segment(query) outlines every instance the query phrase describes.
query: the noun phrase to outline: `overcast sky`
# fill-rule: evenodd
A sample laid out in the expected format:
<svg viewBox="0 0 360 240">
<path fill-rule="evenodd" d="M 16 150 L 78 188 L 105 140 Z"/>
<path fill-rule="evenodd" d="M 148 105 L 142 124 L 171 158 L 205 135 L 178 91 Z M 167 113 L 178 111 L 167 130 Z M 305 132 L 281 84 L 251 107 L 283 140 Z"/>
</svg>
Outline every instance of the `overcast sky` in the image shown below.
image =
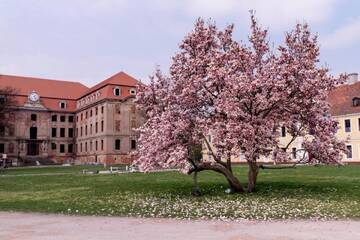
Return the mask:
<svg viewBox="0 0 360 240">
<path fill-rule="evenodd" d="M 318 32 L 321 45 L 321 62 L 329 66 L 335 75 L 342 72 L 360 72 L 360 1 L 354 0 L 227 0 L 214 1 L 210 0 L 77 0 L 0 0 L 0 74 L 20 75 L 64 80 L 79 81 L 86 85 L 91 86 L 120 71 L 125 71 L 136 78 L 146 82 L 158 64 L 166 73 L 171 60 L 185 34 L 192 30 L 195 19 L 199 17 L 212 18 L 221 28 L 230 23 L 235 23 L 235 39 L 246 41 L 249 30 L 249 10 L 254 9 L 261 24 L 270 30 L 270 41 L 277 43 L 281 42 L 285 32 L 289 30 L 298 22 L 308 22 L 313 32 Z"/>
</svg>

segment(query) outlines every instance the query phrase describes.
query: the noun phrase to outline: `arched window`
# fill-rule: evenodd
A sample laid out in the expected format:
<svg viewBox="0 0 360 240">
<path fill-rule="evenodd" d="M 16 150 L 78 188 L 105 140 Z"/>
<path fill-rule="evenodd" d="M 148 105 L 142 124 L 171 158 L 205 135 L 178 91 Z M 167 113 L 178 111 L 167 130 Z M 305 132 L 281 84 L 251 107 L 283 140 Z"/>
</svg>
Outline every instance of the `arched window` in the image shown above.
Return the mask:
<svg viewBox="0 0 360 240">
<path fill-rule="evenodd" d="M 59 102 L 59 106 L 61 109 L 65 109 L 66 107 L 66 101 L 61 101 Z"/>
<path fill-rule="evenodd" d="M 116 96 L 120 96 L 120 87 L 115 87 L 114 90 L 114 95 Z"/>
</svg>

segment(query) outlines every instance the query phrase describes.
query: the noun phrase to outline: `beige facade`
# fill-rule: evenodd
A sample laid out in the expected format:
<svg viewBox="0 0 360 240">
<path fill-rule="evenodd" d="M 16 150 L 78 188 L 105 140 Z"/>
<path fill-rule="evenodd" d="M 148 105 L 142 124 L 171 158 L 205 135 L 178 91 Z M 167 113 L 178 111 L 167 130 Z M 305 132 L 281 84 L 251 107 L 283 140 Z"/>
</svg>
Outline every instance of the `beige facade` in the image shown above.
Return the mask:
<svg viewBox="0 0 360 240">
<path fill-rule="evenodd" d="M 349 153 L 348 154 L 344 154 L 343 157 L 344 162 L 353 163 L 360 163 L 360 113 L 356 113 L 354 114 L 350 114 L 339 116 L 334 117 L 339 123 L 340 128 L 337 133 L 338 138 L 342 140 L 346 141 L 346 143 L 347 149 Z"/>
<path fill-rule="evenodd" d="M 76 113 L 76 142 L 77 156 L 76 161 L 79 163 L 101 162 L 110 163 L 127 163 L 131 162 L 130 152 L 136 150 L 138 134 L 133 130 L 136 128 L 144 121 L 143 117 L 138 112 L 134 103 L 134 98 L 130 98 L 122 102 L 112 100 L 108 101 L 103 101 L 85 108 Z"/>
</svg>

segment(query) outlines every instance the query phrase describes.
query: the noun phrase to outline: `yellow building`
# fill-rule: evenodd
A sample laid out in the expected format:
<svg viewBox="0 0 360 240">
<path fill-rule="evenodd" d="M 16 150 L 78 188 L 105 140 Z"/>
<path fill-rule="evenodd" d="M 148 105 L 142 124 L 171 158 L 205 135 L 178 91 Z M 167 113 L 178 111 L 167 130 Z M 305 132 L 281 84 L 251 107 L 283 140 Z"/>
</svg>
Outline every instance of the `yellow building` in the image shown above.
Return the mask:
<svg viewBox="0 0 360 240">
<path fill-rule="evenodd" d="M 343 156 L 343 161 L 347 163 L 360 163 L 360 84 L 357 73 L 352 73 L 354 74 L 349 74 L 348 82 L 332 91 L 329 96 L 329 100 L 331 107 L 331 114 L 333 115 L 334 119 L 338 121 L 340 128 L 337 133 L 338 138 L 346 141 L 347 148 L 349 153 Z"/>
<path fill-rule="evenodd" d="M 333 118 L 339 122 L 339 129 L 337 133 L 337 137 L 342 140 L 346 141 L 346 145 L 349 153 L 343 155 L 343 163 L 360 163 L 360 84 L 357 73 L 352 74 L 349 74 L 348 83 L 338 87 L 329 94 L 329 101 L 331 109 L 330 110 Z M 291 156 L 294 162 L 300 160 L 303 156 L 302 146 L 303 138 L 298 138 L 290 144 L 287 151 L 291 153 Z M 290 134 L 288 134 L 285 128 L 281 127 L 280 129 L 281 133 L 280 142 L 281 147 L 286 147 L 292 138 Z M 203 159 L 206 161 L 213 161 L 211 154 L 208 151 L 205 144 L 203 146 Z M 241 153 L 239 156 L 232 156 L 232 162 L 239 163 L 245 162 L 245 160 Z M 272 156 L 266 157 L 261 156 L 258 162 L 270 163 L 272 162 L 271 157 Z M 208 135 L 208 140 L 211 145 L 211 135 Z"/>
</svg>

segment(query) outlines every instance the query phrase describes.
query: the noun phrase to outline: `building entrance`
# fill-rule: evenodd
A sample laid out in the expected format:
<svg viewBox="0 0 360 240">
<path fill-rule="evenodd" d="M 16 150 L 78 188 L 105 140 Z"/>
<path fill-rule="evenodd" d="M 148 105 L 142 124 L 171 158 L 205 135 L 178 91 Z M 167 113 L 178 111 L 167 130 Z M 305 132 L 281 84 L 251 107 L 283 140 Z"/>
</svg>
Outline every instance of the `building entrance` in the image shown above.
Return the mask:
<svg viewBox="0 0 360 240">
<path fill-rule="evenodd" d="M 35 156 L 39 154 L 39 145 L 36 140 L 37 138 L 37 127 L 30 127 L 30 140 L 27 145 L 27 155 Z"/>
</svg>

